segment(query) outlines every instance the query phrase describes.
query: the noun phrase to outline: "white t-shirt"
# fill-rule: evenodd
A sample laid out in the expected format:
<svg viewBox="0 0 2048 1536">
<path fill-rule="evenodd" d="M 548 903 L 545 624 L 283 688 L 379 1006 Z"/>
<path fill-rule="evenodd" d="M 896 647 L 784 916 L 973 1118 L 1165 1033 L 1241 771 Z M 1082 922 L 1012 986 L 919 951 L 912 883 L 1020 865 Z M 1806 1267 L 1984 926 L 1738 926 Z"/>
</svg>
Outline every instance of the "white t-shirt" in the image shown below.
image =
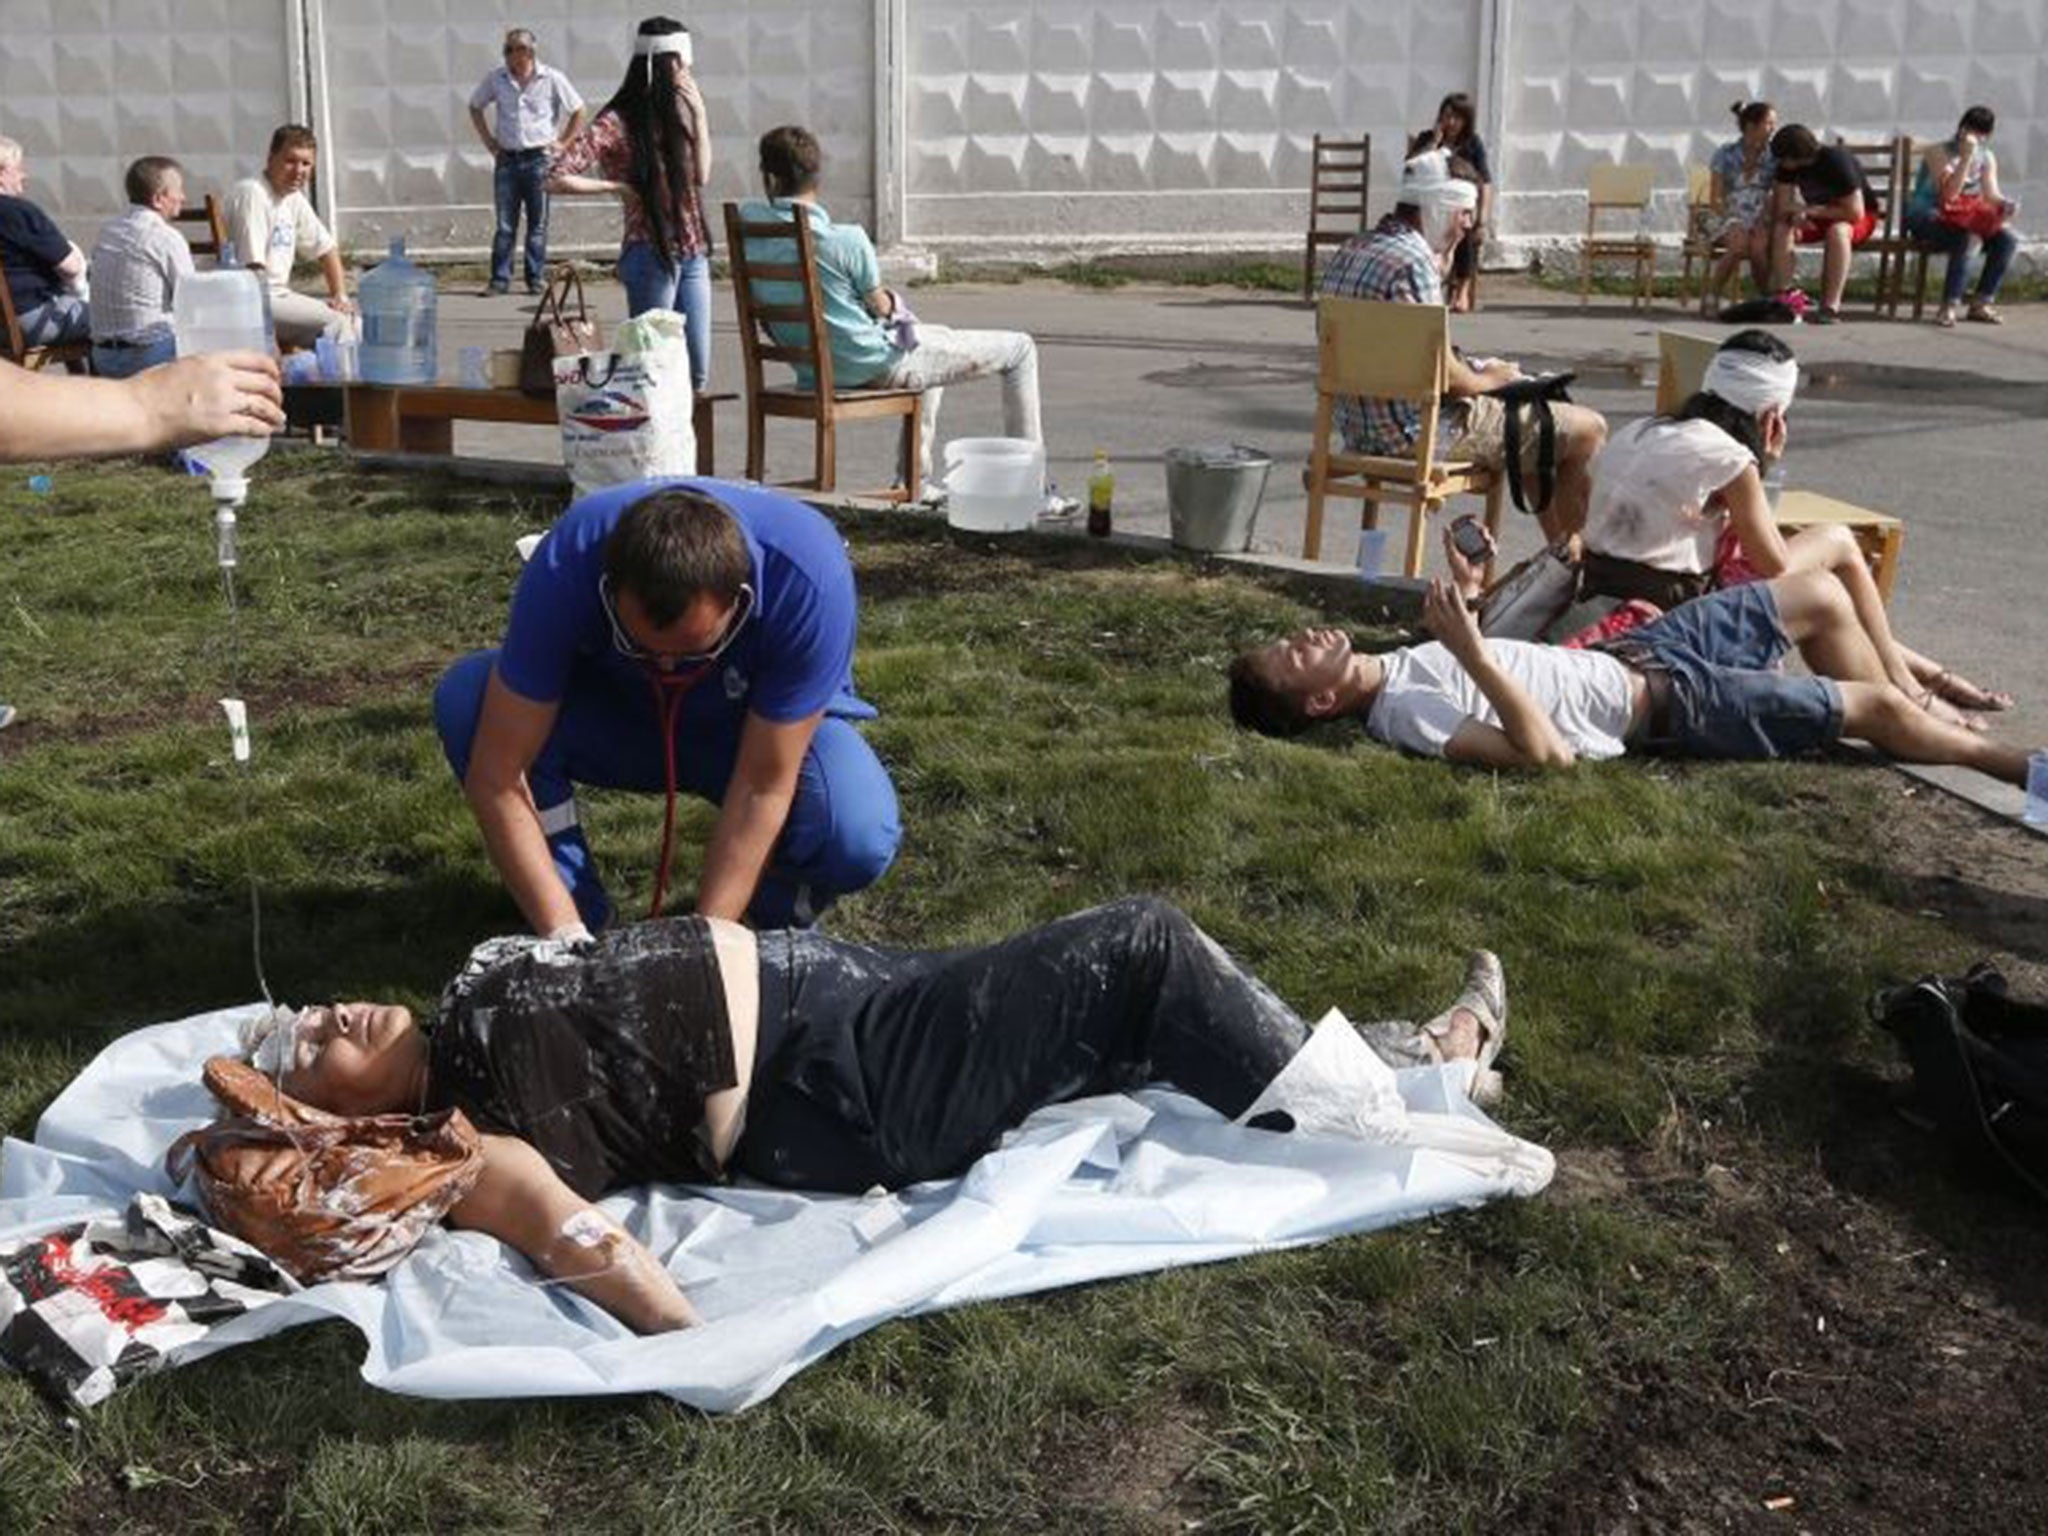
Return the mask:
<svg viewBox="0 0 2048 1536">
<path fill-rule="evenodd" d="M 1637 683 L 1628 669 L 1608 653 L 1518 641 L 1490 639 L 1485 642 L 1490 656 L 1551 719 L 1578 756 L 1595 760 L 1621 756 L 1633 711 Z M 1470 718 L 1497 727 L 1501 719 L 1460 662 L 1440 643 L 1431 642 L 1382 656 L 1383 681 L 1364 719 L 1367 732 L 1378 740 L 1423 755 L 1441 757 L 1449 740 Z"/>
<path fill-rule="evenodd" d="M 1653 417 L 1627 424 L 1613 433 L 1593 464 L 1591 494 L 1582 540 L 1588 552 L 1636 561 L 1659 570 L 1695 574 L 1712 571 L 1717 540 L 1727 517 L 1723 510 L 1705 511 L 1710 498 L 1756 462 L 1748 450 L 1718 426 L 1703 420 L 1674 421 Z"/>
<path fill-rule="evenodd" d="M 336 242 L 301 191 L 277 197 L 264 176 L 260 175 L 237 182 L 228 196 L 225 212 L 226 233 L 236 248 L 238 262 L 245 266 L 261 263 L 273 293 L 289 292 L 293 266 L 297 259 L 318 260 L 334 248 Z"/>
</svg>

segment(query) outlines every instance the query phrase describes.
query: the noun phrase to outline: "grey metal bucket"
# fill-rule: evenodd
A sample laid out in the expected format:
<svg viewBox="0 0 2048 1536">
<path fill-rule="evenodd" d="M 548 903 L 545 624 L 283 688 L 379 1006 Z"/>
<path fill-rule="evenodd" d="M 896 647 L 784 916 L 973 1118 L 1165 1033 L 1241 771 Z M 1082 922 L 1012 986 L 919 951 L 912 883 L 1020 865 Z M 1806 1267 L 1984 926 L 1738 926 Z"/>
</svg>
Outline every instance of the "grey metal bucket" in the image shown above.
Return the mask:
<svg viewBox="0 0 2048 1536">
<path fill-rule="evenodd" d="M 1172 544 L 1180 548 L 1207 553 L 1240 552 L 1248 548 L 1257 513 L 1273 460 L 1262 451 L 1239 444 L 1207 444 L 1167 449 L 1164 458 Z"/>
</svg>

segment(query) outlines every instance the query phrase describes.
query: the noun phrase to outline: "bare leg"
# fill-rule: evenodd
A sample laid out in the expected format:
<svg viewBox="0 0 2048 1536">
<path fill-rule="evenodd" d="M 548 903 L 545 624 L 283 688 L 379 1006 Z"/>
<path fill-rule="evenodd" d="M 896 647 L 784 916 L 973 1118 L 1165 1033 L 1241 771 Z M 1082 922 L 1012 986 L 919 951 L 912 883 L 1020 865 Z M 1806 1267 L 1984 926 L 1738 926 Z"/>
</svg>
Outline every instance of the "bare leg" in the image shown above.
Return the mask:
<svg viewBox="0 0 2048 1536">
<path fill-rule="evenodd" d="M 1769 583 L 1785 631 L 1814 673 L 1843 682 L 1864 682 L 1897 688 L 1874 642 L 1858 621 L 1846 587 L 1825 571 L 1775 577 Z"/>
<path fill-rule="evenodd" d="M 2016 786 L 2026 783 L 2027 753 L 1931 716 L 1900 691 L 1886 683 L 1842 682 L 1845 735 L 1866 741 L 1898 761 L 1970 767 Z"/>
<path fill-rule="evenodd" d="M 1836 220 L 1826 226 L 1823 274 L 1823 306 L 1831 311 L 1839 310 L 1849 272 L 1852 253 L 1852 225 Z"/>
<path fill-rule="evenodd" d="M 1550 503 L 1537 517 L 1548 542 L 1555 544 L 1581 531 L 1585 525 L 1590 495 L 1590 466 L 1606 440 L 1607 430 L 1604 418 L 1588 408 L 1574 405 L 1554 406 L 1554 419 L 1558 435 L 1558 464 L 1555 491 Z"/>
<path fill-rule="evenodd" d="M 1710 308 L 1718 309 L 1730 280 L 1745 258 L 1747 252 L 1741 244 L 1731 243 L 1716 260 L 1708 279 L 1707 293 Z"/>
<path fill-rule="evenodd" d="M 1771 240 L 1773 225 L 1765 218 L 1747 232 L 1748 255 L 1753 280 L 1759 294 L 1771 293 L 1772 244 Z"/>
<path fill-rule="evenodd" d="M 1772 224 L 1770 277 L 1767 287 L 1771 293 L 1783 292 L 1792 286 L 1796 277 L 1796 239 L 1797 223 L 1788 215 L 1779 215 Z"/>
</svg>

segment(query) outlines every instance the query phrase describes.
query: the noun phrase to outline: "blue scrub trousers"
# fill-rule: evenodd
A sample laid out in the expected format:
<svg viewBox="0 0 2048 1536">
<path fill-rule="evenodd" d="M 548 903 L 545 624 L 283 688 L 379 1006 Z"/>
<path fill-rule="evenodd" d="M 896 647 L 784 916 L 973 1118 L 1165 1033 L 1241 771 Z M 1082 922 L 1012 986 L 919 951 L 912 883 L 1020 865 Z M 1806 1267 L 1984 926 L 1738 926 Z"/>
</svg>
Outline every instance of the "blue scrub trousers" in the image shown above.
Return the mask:
<svg viewBox="0 0 2048 1536">
<path fill-rule="evenodd" d="M 849 719 L 830 714 L 821 721 L 802 765 L 788 820 L 746 915 L 756 928 L 807 927 L 838 897 L 870 886 L 890 867 L 901 838 L 897 797 L 887 771 Z M 607 922 L 612 910 L 575 812 L 576 784 L 660 792 L 664 786 L 663 743 L 651 688 L 631 687 L 597 668 L 580 666 L 574 670 L 553 731 L 527 772 L 528 785 L 541 815 L 554 863 L 586 924 L 595 930 Z M 685 707 L 677 735 L 677 790 L 716 804 L 721 802 L 736 763 L 744 714 L 720 712 L 709 723 Z M 439 682 L 433 699 L 436 728 L 457 781 L 465 779 L 485 691 L 499 652 L 491 648 L 456 661 Z"/>
</svg>

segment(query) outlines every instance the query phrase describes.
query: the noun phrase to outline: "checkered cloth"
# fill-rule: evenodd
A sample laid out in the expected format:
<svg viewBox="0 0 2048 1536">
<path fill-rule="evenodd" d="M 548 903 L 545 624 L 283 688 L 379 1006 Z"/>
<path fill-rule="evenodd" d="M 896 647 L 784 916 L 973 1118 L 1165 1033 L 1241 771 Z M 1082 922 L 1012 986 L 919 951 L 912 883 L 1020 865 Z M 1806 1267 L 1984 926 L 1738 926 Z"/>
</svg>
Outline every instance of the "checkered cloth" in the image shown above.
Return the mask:
<svg viewBox="0 0 2048 1536">
<path fill-rule="evenodd" d="M 1321 295 L 1440 305 L 1443 301 L 1440 273 L 1435 258 L 1418 230 L 1391 213 L 1371 233 L 1348 240 L 1326 266 L 1318 283 Z M 1410 453 L 1421 430 L 1421 411 L 1413 403 L 1342 395 L 1336 400 L 1335 417 L 1345 446 L 1353 452 L 1399 457 Z"/>
<path fill-rule="evenodd" d="M 0 1246 L 0 1362 L 22 1374 L 65 1407 L 91 1408 L 126 1382 L 163 1366 L 169 1352 L 202 1338 L 217 1325 L 298 1289 L 294 1283 L 253 1248 L 174 1209 L 159 1196 L 135 1195 L 122 1219 L 89 1221 Z"/>
</svg>

